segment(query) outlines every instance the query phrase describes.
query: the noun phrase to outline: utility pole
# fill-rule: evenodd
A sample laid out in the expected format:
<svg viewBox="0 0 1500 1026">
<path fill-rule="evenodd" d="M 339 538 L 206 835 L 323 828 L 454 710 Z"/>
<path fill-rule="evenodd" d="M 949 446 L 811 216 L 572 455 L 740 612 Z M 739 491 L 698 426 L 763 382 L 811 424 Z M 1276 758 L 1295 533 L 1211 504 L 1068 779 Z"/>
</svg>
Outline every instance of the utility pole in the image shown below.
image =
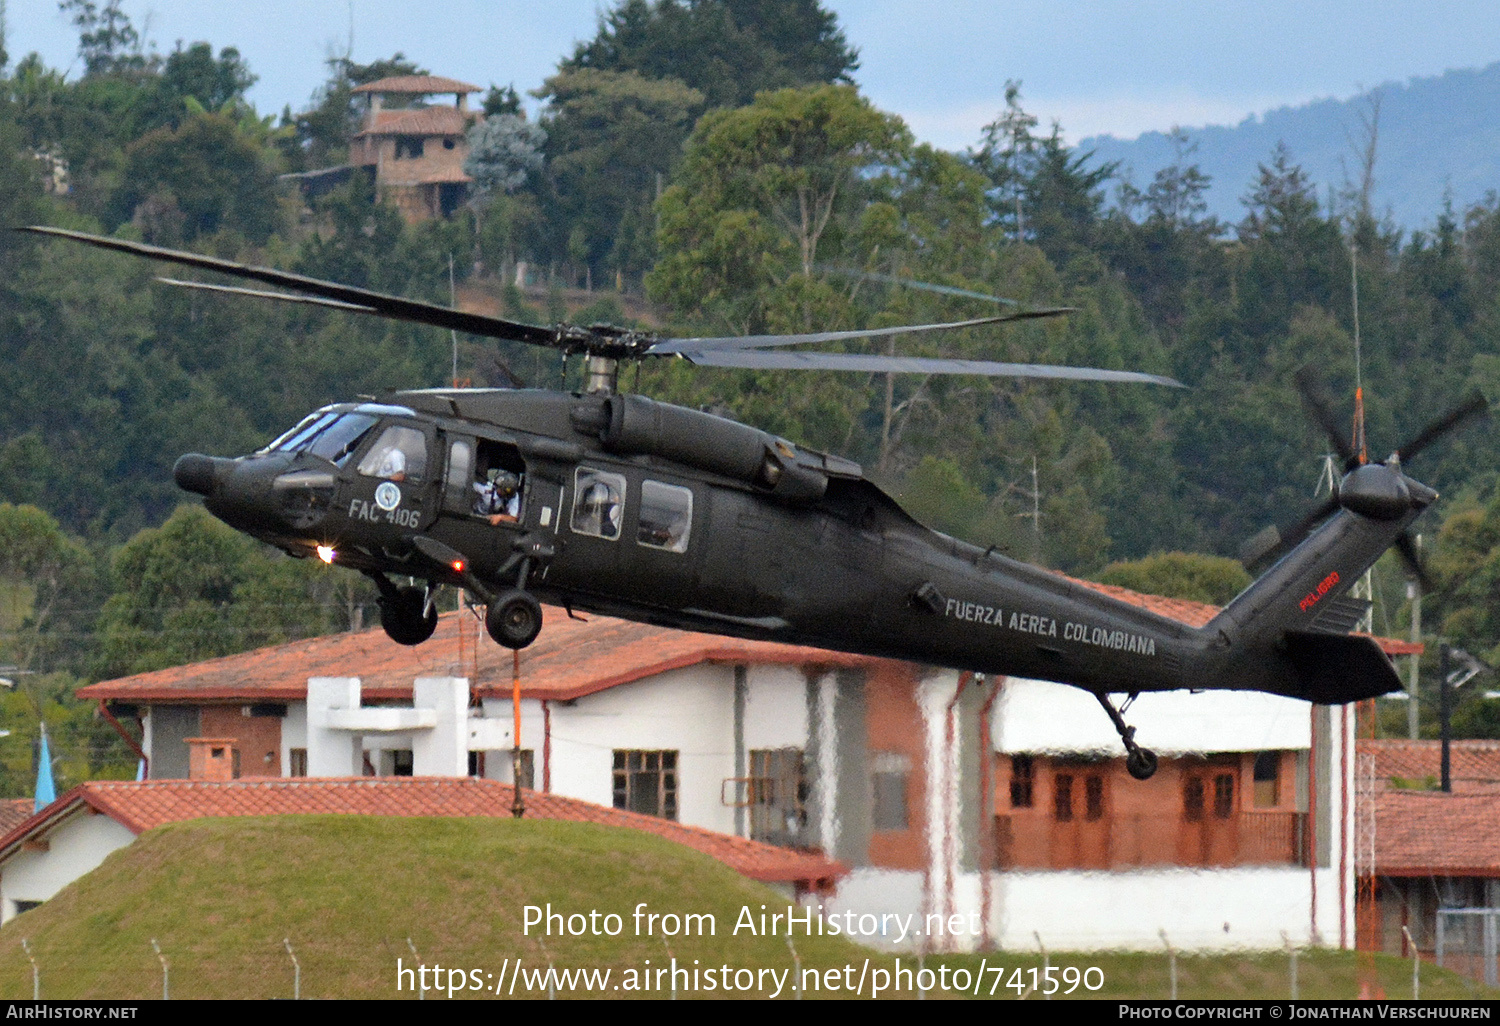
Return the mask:
<svg viewBox="0 0 1500 1026">
<path fill-rule="evenodd" d="M 1410 656 L 1408 688 L 1408 729 L 1409 739 L 1414 740 L 1418 739 L 1419 706 L 1420 656 L 1415 652 Z M 1414 578 L 1407 582 L 1407 593 L 1411 603 L 1411 616 L 1410 639 L 1414 646 L 1421 644 L 1421 605 L 1422 595 L 1420 581 Z M 1415 549 L 1420 557 L 1422 537 L 1419 533 L 1415 538 Z"/>
</svg>

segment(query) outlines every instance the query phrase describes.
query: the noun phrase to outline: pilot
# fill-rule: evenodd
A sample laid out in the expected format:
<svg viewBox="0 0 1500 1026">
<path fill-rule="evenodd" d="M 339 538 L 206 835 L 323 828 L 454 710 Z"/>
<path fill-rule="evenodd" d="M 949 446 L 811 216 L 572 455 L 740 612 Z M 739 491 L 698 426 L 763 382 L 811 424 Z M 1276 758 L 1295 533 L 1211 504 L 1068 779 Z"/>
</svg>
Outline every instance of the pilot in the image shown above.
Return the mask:
<svg viewBox="0 0 1500 1026">
<path fill-rule="evenodd" d="M 383 455 L 375 476 L 397 482 L 405 481 L 407 465 L 405 452 L 397 445 L 394 445 Z"/>
<path fill-rule="evenodd" d="M 486 517 L 493 526 L 502 522 L 517 522 L 519 517 L 521 485 L 521 476 L 503 469 L 493 469 L 488 472 L 486 480 L 476 482 L 472 485 L 476 493 L 473 508 L 475 514 Z"/>
</svg>

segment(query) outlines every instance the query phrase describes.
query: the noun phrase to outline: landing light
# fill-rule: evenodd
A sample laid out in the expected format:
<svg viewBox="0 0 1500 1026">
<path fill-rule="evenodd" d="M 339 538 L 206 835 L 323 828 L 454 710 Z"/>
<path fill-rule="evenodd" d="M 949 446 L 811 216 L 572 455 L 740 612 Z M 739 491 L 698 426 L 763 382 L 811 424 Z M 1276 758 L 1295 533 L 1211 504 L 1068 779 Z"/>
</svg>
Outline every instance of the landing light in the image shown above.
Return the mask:
<svg viewBox="0 0 1500 1026">
<path fill-rule="evenodd" d="M 464 560 L 460 559 L 452 562 L 451 566 L 455 571 L 460 573 L 464 572 L 466 565 Z"/>
<path fill-rule="evenodd" d="M 318 558 L 326 564 L 332 565 L 337 554 L 335 549 L 331 546 L 321 545 L 317 545 L 316 550 Z"/>
</svg>

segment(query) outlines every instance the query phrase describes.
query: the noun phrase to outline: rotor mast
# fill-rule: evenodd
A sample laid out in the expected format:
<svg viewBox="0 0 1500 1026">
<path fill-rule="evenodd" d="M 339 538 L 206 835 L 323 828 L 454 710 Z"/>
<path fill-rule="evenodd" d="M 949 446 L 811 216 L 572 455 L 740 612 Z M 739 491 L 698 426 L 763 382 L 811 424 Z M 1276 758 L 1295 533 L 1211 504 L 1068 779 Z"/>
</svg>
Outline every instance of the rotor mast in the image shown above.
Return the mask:
<svg viewBox="0 0 1500 1026">
<path fill-rule="evenodd" d="M 590 354 L 585 359 L 584 394 L 607 396 L 616 394 L 618 390 L 619 360 L 615 358 Z"/>
</svg>

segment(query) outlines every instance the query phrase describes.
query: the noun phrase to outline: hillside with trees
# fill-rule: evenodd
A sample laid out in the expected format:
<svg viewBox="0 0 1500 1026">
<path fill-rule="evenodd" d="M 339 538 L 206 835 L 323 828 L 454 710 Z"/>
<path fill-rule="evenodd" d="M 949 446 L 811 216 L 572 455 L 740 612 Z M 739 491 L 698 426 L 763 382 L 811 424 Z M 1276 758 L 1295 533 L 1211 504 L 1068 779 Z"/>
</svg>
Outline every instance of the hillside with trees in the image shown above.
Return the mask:
<svg viewBox="0 0 1500 1026">
<path fill-rule="evenodd" d="M 476 306 L 533 322 L 637 319 L 674 334 L 856 328 L 985 316 L 997 307 L 983 296 L 1076 309 L 1069 317 L 898 343 L 901 354 L 1084 365 L 1173 375 L 1188 389 L 1019 380 L 695 369 L 678 360 L 647 364 L 626 383 L 660 399 L 713 410 L 859 461 L 917 517 L 938 528 L 1066 572 L 1221 601 L 1240 578 L 1225 562 L 1266 525 L 1295 523 L 1314 503 L 1328 443 L 1302 413 L 1292 375 L 1314 364 L 1352 414 L 1357 331 L 1372 457 L 1378 458 L 1474 388 L 1500 401 L 1500 203 L 1492 198 L 1415 227 L 1381 217 L 1368 188 L 1329 201 L 1288 147 L 1268 145 L 1233 217 L 1209 213 L 1210 177 L 1185 145 L 1147 181 L 1123 181 L 1118 167 L 1040 127 L 1019 84 L 966 153 L 935 151 L 848 83 L 858 52 L 817 0 L 625 0 L 534 91 L 546 106 L 528 121 L 513 89 L 490 87 L 467 167 L 476 184 L 453 218 L 409 224 L 357 178 L 310 201 L 278 176 L 340 164 L 357 121 L 357 85 L 425 71 L 401 54 L 365 65 L 339 58 L 305 110 L 266 118 L 243 99 L 255 73 L 240 53 L 195 42 L 162 55 L 145 49 L 118 2 L 74 3 L 84 72 L 72 79 L 30 55 L 4 67 L 0 87 L 0 223 L 48 223 L 177 246 L 443 303 L 453 287 Z M 51 723 L 62 783 L 134 766 L 110 730 L 67 698 L 78 683 L 360 625 L 373 598 L 362 579 L 285 559 L 218 524 L 174 487 L 169 468 L 181 452 L 249 453 L 321 404 L 452 379 L 449 333 L 339 313 L 172 289 L 145 262 L 0 232 L 0 336 L 9 376 L 0 432 L 0 665 L 17 667 L 17 689 L 1 698 L 0 788 L 24 791 L 38 713 Z M 1445 494 L 1421 525 L 1440 593 L 1429 596 L 1423 622 L 1476 652 L 1500 657 L 1500 439 L 1479 427 L 1426 451 L 1412 471 Z M 579 387 L 579 369 L 538 350 L 460 337 L 458 378 L 481 384 Z M 1403 634 L 1408 613 L 1400 567 L 1394 563 L 1376 575 L 1376 631 Z"/>
</svg>

